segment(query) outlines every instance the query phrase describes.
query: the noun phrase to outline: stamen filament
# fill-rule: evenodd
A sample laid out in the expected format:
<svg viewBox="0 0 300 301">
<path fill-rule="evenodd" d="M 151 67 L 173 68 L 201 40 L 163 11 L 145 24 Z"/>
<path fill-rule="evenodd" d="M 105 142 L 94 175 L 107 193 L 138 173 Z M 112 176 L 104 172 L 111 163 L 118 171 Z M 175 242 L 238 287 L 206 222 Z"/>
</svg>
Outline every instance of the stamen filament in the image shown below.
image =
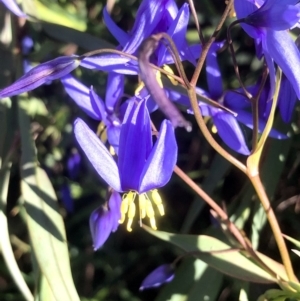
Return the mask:
<svg viewBox="0 0 300 301">
<path fill-rule="evenodd" d="M 140 218 L 142 219 L 146 217 L 146 195 L 144 194 L 140 194 L 139 197 L 139 202 Z"/>
<path fill-rule="evenodd" d="M 150 200 L 147 200 L 146 209 L 146 213 L 150 221 L 150 226 L 151 224 L 152 229 L 157 230 L 155 218 L 155 215 L 154 210 L 152 204 Z"/>
</svg>

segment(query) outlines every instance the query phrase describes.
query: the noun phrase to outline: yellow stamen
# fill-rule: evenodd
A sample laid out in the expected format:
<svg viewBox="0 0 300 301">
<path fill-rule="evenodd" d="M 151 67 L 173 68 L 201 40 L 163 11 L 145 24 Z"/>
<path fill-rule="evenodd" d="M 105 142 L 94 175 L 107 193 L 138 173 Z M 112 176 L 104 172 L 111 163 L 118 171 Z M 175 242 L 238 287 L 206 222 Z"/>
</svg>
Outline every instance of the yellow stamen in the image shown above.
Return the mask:
<svg viewBox="0 0 300 301">
<path fill-rule="evenodd" d="M 145 194 L 141 194 L 140 196 L 139 194 L 139 202 L 140 218 L 142 219 L 146 217 L 146 196 Z"/>
<path fill-rule="evenodd" d="M 154 189 L 153 191 L 152 189 L 152 197 L 153 201 L 156 205 L 158 209 L 161 216 L 162 216 L 166 213 L 164 211 L 164 207 L 162 201 L 162 200 L 157 190 L 158 189 Z"/>
<path fill-rule="evenodd" d="M 135 91 L 135 95 L 138 95 L 144 87 L 145 86 L 143 82 L 140 82 L 138 86 Z"/>
<path fill-rule="evenodd" d="M 156 205 L 161 216 L 165 214 L 163 205 L 162 200 L 156 188 L 151 191 L 152 196 L 151 201 L 148 196 L 146 192 L 139 195 L 139 204 L 140 224 L 142 227 L 142 219 L 147 216 L 149 218 L 151 227 L 155 230 L 157 229 L 156 225 L 154 208 L 152 202 Z M 130 191 L 124 194 L 122 200 L 120 211 L 121 211 L 121 217 L 119 223 L 125 222 L 126 214 L 128 219 L 126 228 L 130 233 L 132 230 L 132 225 L 136 212 L 136 206 L 134 201 L 137 194 L 138 193 L 134 191 Z"/>
<path fill-rule="evenodd" d="M 152 229 L 157 230 L 155 218 L 155 215 L 154 210 L 152 204 L 150 200 L 147 200 L 146 205 L 146 213 L 150 221 L 150 226 L 151 224 Z"/>
<path fill-rule="evenodd" d="M 127 231 L 131 232 L 132 230 L 131 226 L 136 212 L 136 207 L 134 202 L 132 201 L 129 206 L 128 214 Z"/>
<path fill-rule="evenodd" d="M 109 151 L 112 156 L 116 155 L 116 153 L 113 146 L 110 146 L 109 149 Z"/>
<path fill-rule="evenodd" d="M 218 131 L 216 126 L 214 124 L 211 129 L 212 133 L 216 134 Z"/>
<path fill-rule="evenodd" d="M 119 221 L 120 225 L 121 224 L 125 221 L 126 214 L 128 211 L 130 205 L 134 200 L 136 192 L 135 194 L 133 191 L 129 191 L 128 193 L 123 195 L 120 211 L 121 211 L 121 217 Z"/>
<path fill-rule="evenodd" d="M 177 84 L 178 86 L 178 81 L 176 80 L 171 76 L 167 75 L 167 76 L 170 80 L 172 84 L 176 86 Z M 172 74 L 174 74 L 173 70 L 167 65 L 164 65 L 163 68 L 164 70 Z"/>
</svg>

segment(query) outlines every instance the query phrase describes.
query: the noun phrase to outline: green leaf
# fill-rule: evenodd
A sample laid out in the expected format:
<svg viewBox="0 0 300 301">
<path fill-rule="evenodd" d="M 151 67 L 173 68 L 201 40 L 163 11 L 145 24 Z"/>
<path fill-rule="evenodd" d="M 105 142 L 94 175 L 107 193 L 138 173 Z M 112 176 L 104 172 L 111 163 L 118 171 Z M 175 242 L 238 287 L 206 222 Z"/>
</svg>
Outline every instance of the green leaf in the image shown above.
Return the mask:
<svg viewBox="0 0 300 301">
<path fill-rule="evenodd" d="M 75 29 L 81 31 L 85 31 L 87 27 L 85 18 L 80 17 L 78 12 L 70 12 L 66 9 L 60 6 L 56 1 L 52 1 L 42 0 L 43 1 L 35 0 L 23 0 L 23 4 L 24 10 L 28 15 L 32 16 L 41 21 L 51 22 L 52 23 L 61 25 Z"/>
<path fill-rule="evenodd" d="M 292 243 L 298 248 L 300 249 L 300 241 L 297 240 L 291 237 L 284 234 L 283 233 L 283 237 Z"/>
<path fill-rule="evenodd" d="M 45 32 L 51 37 L 63 42 L 72 43 L 76 44 L 83 49 L 90 51 L 98 49 L 109 48 L 115 49 L 116 46 L 98 37 L 95 37 L 85 32 L 82 32 L 78 30 L 64 26 L 45 22 L 42 22 L 42 26 Z"/>
<path fill-rule="evenodd" d="M 46 173 L 38 165 L 36 157 L 36 150 L 31 136 L 29 119 L 24 108 L 21 108 L 21 101 L 19 104 L 19 117 L 22 147 L 21 168 L 21 184 L 22 194 L 27 215 L 26 220 L 33 251 L 42 273 L 46 279 L 56 301 L 80 301 L 74 285 L 71 273 L 65 230 L 63 220 L 59 212 L 56 196 L 50 181 Z"/>
<path fill-rule="evenodd" d="M 8 227 L 7 214 L 7 198 L 11 168 L 11 157 L 16 149 L 15 137 L 11 134 L 16 130 L 15 122 L 14 121 L 16 117 L 15 113 L 15 109 L 9 99 L 4 100 L 6 101 L 1 101 L 0 108 L 0 126 L 1 130 L 0 137 L 0 227 L 1 231 L 0 240 L 0 248 L 4 261 L 11 276 L 26 301 L 33 301 L 33 296 L 25 281 L 16 261 L 10 240 L 10 235 Z"/>
<path fill-rule="evenodd" d="M 176 270 L 175 277 L 172 282 L 167 285 L 163 288 L 158 296 L 155 301 L 192 301 L 211 300 L 215 300 L 218 295 L 220 289 L 222 284 L 223 279 L 223 275 L 217 271 L 207 266 L 208 265 L 201 260 L 189 257 L 185 259 Z"/>
<path fill-rule="evenodd" d="M 276 282 L 278 280 L 247 258 L 237 250 L 230 248 L 232 247 L 215 238 L 204 235 L 181 235 L 159 231 L 155 231 L 144 225 L 144 229 L 153 235 L 165 241 L 167 241 L 179 247 L 187 252 L 196 252 L 197 257 L 216 269 L 223 273 L 242 280 L 260 283 L 269 283 Z M 287 279 L 281 268 L 278 274 L 285 279 Z M 260 254 L 261 258 L 265 259 L 267 256 Z M 195 253 L 193 253 L 194 257 Z"/>
</svg>

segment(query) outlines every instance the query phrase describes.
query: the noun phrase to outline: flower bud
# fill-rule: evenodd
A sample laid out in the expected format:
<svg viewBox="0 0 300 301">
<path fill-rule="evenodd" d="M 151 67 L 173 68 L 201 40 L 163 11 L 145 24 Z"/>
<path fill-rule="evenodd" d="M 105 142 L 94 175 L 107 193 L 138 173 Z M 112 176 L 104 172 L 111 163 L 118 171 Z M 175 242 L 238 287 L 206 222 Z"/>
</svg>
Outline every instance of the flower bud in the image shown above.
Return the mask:
<svg viewBox="0 0 300 301">
<path fill-rule="evenodd" d="M 145 289 L 154 287 L 158 287 L 163 284 L 172 281 L 174 277 L 174 269 L 173 265 L 169 264 L 165 264 L 158 267 L 149 274 L 143 281 L 140 287 L 141 291 Z"/>
<path fill-rule="evenodd" d="M 80 65 L 80 59 L 76 56 L 68 57 L 70 56 L 63 56 L 41 64 L 33 68 L 15 82 L 9 86 L 0 91 L 0 98 L 10 97 L 16 95 L 32 90 L 38 87 L 48 81 L 58 79 L 68 74 Z"/>
</svg>

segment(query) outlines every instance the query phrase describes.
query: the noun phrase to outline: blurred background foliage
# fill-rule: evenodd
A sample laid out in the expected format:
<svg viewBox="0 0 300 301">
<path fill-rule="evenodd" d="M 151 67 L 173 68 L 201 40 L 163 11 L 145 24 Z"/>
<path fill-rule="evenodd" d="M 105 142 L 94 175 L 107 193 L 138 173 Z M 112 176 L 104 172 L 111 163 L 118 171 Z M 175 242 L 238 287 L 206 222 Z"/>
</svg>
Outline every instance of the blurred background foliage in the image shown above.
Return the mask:
<svg viewBox="0 0 300 301">
<path fill-rule="evenodd" d="M 129 234 L 123 225 L 113 234 L 99 251 L 94 252 L 88 222 L 91 212 L 105 201 L 107 187 L 89 164 L 76 143 L 72 131 L 72 124 L 75 118 L 81 116 L 95 131 L 99 125 L 83 113 L 65 93 L 60 82 L 54 81 L 29 93 L 25 106 L 31 118 L 31 131 L 35 140 L 39 163 L 47 173 L 55 189 L 66 228 L 72 271 L 76 288 L 83 301 L 170 300 L 175 301 L 254 300 L 271 286 L 248 283 L 225 276 L 219 272 L 208 267 L 204 263 L 191 257 L 182 260 L 180 264 L 174 281 L 161 289 L 155 289 L 139 292 L 139 286 L 146 275 L 159 265 L 172 262 L 183 251 L 150 235 L 136 225 L 133 232 Z M 280 261 L 277 249 L 263 213 L 246 178 L 222 158 L 207 144 L 194 122 L 192 116 L 187 116 L 194 124 L 193 131 L 189 134 L 180 129 L 176 130 L 179 148 L 178 164 L 185 172 L 220 204 L 226 208 L 239 227 L 243 227 L 258 249 L 276 260 Z M 23 4 L 27 11 L 37 18 L 20 26 L 17 38 L 19 42 L 27 35 L 33 39 L 33 45 L 23 59 L 35 64 L 63 55 L 80 54 L 94 49 L 115 46 L 116 42 L 103 23 L 102 11 L 106 0 L 59 0 L 24 0 Z M 282 124 L 279 117 L 275 126 L 283 131 L 289 130 L 292 134 L 288 141 L 269 140 L 262 164 L 263 180 L 277 214 L 284 233 L 299 240 L 300 219 L 299 174 L 300 152 L 299 127 L 300 117 L 298 107 L 293 118 L 292 126 Z M 221 233 L 210 213 L 210 208 L 174 174 L 168 185 L 160 190 L 164 200 L 166 215 L 158 220 L 159 230 L 176 233 L 205 234 L 220 237 Z M 33 288 L 35 278 L 32 263 L 32 254 L 20 204 L 20 151 L 13 156 L 7 202 L 10 237 L 18 264 L 29 287 Z M 261 71 L 261 62 L 254 58 L 254 46 L 252 40 L 237 26 L 232 33 L 243 80 L 249 84 L 255 82 Z M 206 38 L 211 33 L 225 7 L 224 0 L 203 0 L 194 2 Z M 132 28 L 140 1 L 130 0 L 122 0 L 108 3 L 112 8 L 111 15 L 118 25 L 126 31 Z M 7 301 L 23 300 L 2 260 L 0 260 L 0 300 Z M 100 96 L 105 97 L 107 73 L 79 69 L 74 72 L 86 85 L 93 85 Z M 226 48 L 219 55 L 219 62 L 222 70 L 224 87 L 228 89 L 238 87 L 229 53 Z M 14 75 L 14 69 L 7 73 L 7 51 L 1 46 L 0 73 L 0 88 L 6 86 Z M 131 95 L 137 85 L 137 77 L 127 77 L 125 93 Z M 192 19 L 187 36 L 189 43 L 198 43 L 197 33 Z M 199 78 L 199 86 L 206 88 L 205 73 Z M 295 255 L 293 259 L 295 271 L 299 270 L 299 258 Z M 159 122 L 163 115 L 157 111 L 153 116 L 155 122 Z M 13 138 L 17 130 L 15 124 L 8 132 Z M 187 74 L 191 75 L 193 70 L 191 65 L 185 64 Z M 5 117 L 5 105 L 1 103 L 1 118 Z M 220 39 L 224 39 L 226 35 L 225 28 L 220 35 Z M 4 8 L 1 4 L 1 21 L 4 14 Z M 244 296 L 242 292 L 248 292 L 248 300 Z M 185 1 L 177 1 L 179 7 Z M 251 137 L 245 128 L 245 135 Z"/>
</svg>

